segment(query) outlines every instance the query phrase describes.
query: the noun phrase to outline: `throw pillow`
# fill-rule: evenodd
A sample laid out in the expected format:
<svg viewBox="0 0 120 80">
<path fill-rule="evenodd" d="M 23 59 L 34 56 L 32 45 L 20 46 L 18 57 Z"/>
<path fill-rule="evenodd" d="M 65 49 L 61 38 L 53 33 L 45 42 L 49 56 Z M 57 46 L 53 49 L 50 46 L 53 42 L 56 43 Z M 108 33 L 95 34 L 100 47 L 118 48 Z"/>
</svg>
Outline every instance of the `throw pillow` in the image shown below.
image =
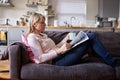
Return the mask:
<svg viewBox="0 0 120 80">
<path fill-rule="evenodd" d="M 29 56 L 32 62 L 37 63 L 39 63 L 34 59 L 34 55 L 29 45 L 28 46 L 28 41 L 26 36 L 23 34 L 21 35 L 23 44 L 25 44 L 25 46 L 27 50 Z"/>
</svg>

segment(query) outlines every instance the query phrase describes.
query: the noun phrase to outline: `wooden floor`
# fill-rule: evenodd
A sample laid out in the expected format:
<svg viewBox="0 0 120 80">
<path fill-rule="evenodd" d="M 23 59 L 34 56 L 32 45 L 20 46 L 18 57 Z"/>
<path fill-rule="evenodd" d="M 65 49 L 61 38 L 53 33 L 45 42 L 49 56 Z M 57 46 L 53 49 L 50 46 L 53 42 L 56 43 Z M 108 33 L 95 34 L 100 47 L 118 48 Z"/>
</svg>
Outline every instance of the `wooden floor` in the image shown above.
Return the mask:
<svg viewBox="0 0 120 80">
<path fill-rule="evenodd" d="M 9 61 L 7 60 L 3 60 L 5 61 L 0 61 L 0 70 L 9 70 Z M 9 72 L 0 72 L 0 78 L 11 78 L 9 76 Z"/>
</svg>

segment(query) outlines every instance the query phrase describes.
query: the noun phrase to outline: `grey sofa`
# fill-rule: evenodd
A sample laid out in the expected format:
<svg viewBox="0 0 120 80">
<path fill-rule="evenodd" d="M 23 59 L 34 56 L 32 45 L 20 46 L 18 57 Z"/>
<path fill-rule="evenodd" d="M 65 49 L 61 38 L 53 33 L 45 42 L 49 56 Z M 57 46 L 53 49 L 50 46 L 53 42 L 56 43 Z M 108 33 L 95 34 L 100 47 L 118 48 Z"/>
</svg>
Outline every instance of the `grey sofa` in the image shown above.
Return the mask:
<svg viewBox="0 0 120 80">
<path fill-rule="evenodd" d="M 28 56 L 25 46 L 20 42 L 16 42 L 10 45 L 9 45 L 6 51 L 9 55 L 10 69 L 10 77 L 13 78 L 17 78 L 23 80 L 120 80 L 120 67 L 112 67 L 104 63 L 101 58 L 97 55 L 96 56 L 92 50 L 88 50 L 88 55 L 84 56 L 80 62 L 81 63 L 76 65 L 70 66 L 57 66 L 49 64 L 38 64 L 32 63 Z M 119 59 L 120 57 L 120 32 L 105 31 L 103 32 L 99 31 L 95 31 L 95 33 L 100 39 L 112 56 L 113 56 Z M 56 44 L 65 37 L 65 35 L 69 32 L 61 32 L 49 31 L 44 32 L 50 36 L 56 43 Z"/>
</svg>

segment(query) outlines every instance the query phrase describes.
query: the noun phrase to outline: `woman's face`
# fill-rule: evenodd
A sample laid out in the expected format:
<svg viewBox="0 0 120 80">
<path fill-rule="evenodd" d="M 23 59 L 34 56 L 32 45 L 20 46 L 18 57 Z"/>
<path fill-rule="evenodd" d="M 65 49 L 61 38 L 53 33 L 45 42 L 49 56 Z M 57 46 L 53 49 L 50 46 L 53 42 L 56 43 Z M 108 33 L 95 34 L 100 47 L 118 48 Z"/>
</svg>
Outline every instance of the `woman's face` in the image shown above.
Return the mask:
<svg viewBox="0 0 120 80">
<path fill-rule="evenodd" d="M 35 28 L 36 31 L 39 32 L 43 32 L 45 30 L 46 22 L 45 24 L 45 19 L 41 19 L 43 20 L 40 20 L 34 24 Z"/>
</svg>

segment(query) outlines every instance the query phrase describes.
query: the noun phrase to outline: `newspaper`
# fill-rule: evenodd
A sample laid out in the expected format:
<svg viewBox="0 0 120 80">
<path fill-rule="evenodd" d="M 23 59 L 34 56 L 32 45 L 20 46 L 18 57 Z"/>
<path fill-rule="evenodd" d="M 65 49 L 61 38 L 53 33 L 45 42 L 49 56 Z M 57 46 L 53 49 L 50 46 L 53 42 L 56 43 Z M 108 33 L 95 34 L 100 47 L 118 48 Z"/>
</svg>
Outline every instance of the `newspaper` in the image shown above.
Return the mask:
<svg viewBox="0 0 120 80">
<path fill-rule="evenodd" d="M 89 38 L 85 32 L 81 31 L 80 31 L 70 43 L 71 47 L 72 48 L 73 48 L 78 45 L 88 40 Z"/>
</svg>

